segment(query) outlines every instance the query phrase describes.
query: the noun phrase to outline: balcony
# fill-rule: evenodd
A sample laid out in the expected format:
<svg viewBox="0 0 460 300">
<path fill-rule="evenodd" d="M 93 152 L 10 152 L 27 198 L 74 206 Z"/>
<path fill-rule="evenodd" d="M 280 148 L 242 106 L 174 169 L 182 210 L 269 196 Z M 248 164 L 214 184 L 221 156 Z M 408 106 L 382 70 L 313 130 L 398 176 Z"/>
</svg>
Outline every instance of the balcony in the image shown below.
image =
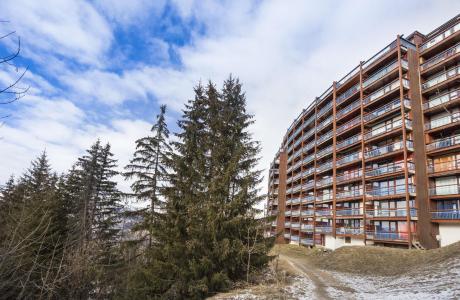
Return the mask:
<svg viewBox="0 0 460 300">
<path fill-rule="evenodd" d="M 295 181 L 294 182 L 298 180 L 298 178 L 299 180 L 302 174 L 300 173 L 296 174 L 294 177 L 293 176 L 291 181 Z"/>
<path fill-rule="evenodd" d="M 431 88 L 449 80 L 450 79 L 459 75 L 460 71 L 460 66 L 456 66 L 440 74 L 436 74 L 435 76 L 431 77 L 421 85 L 422 89 L 423 93 L 424 92 Z"/>
<path fill-rule="evenodd" d="M 320 233 L 332 233 L 332 226 L 328 225 L 317 225 L 315 228 L 315 232 Z"/>
<path fill-rule="evenodd" d="M 317 209 L 315 213 L 316 213 L 316 216 L 331 216 L 333 215 L 333 211 L 330 209 Z"/>
<path fill-rule="evenodd" d="M 362 135 L 360 134 L 356 134 L 358 135 L 353 136 L 339 142 L 337 142 L 336 147 L 337 151 L 338 150 L 348 146 L 352 145 L 362 140 Z"/>
<path fill-rule="evenodd" d="M 456 24 L 438 35 L 427 41 L 419 47 L 420 51 L 420 52 L 424 52 L 429 49 L 440 43 L 460 30 L 460 23 Z"/>
<path fill-rule="evenodd" d="M 298 223 L 291 223 L 291 228 L 295 229 L 300 228 L 300 224 Z"/>
<path fill-rule="evenodd" d="M 431 119 L 430 122 L 425 124 L 425 130 L 431 130 L 453 124 L 460 122 L 460 112 L 456 112 L 449 115 L 436 118 L 437 119 Z"/>
<path fill-rule="evenodd" d="M 317 167 L 317 173 L 322 172 L 327 170 L 332 169 L 333 165 L 333 164 L 332 160 L 330 160 L 324 163 L 321 163 L 319 167 Z"/>
<path fill-rule="evenodd" d="M 317 139 L 316 143 L 318 146 L 322 144 L 324 142 L 332 138 L 333 134 L 333 131 L 330 131 L 326 134 L 322 135 Z"/>
<path fill-rule="evenodd" d="M 315 146 L 315 142 L 314 140 L 308 143 L 309 144 L 304 145 L 302 149 L 304 154 L 305 153 L 307 152 Z"/>
<path fill-rule="evenodd" d="M 305 165 L 311 162 L 315 159 L 315 156 L 314 155 L 310 155 L 306 157 L 302 160 L 302 164 Z"/>
<path fill-rule="evenodd" d="M 431 212 L 431 218 L 435 220 L 460 220 L 460 210 L 455 209 L 452 209 L 448 210 L 440 210 Z"/>
<path fill-rule="evenodd" d="M 404 149 L 404 143 L 403 141 L 399 141 L 391 144 L 385 145 L 371 150 L 365 151 L 364 156 L 367 159 L 374 158 L 392 153 L 395 153 L 399 151 Z M 413 151 L 413 142 L 407 139 L 406 144 L 407 149 Z"/>
<path fill-rule="evenodd" d="M 372 168 L 372 167 L 367 169 L 365 174 L 366 178 L 376 177 L 384 175 L 395 174 L 393 173 L 403 172 L 405 168 L 405 166 L 404 162 L 394 162 L 379 167 L 377 168 Z M 410 162 L 407 162 L 408 171 L 411 173 L 415 173 L 415 167 L 414 163 Z"/>
<path fill-rule="evenodd" d="M 314 229 L 314 225 L 312 224 L 301 224 L 301 230 L 304 230 L 309 231 Z"/>
<path fill-rule="evenodd" d="M 296 192 L 300 191 L 301 187 L 301 185 L 296 185 L 296 186 L 292 188 L 292 193 L 296 193 Z"/>
<path fill-rule="evenodd" d="M 453 160 L 441 162 L 433 163 L 428 164 L 428 168 L 427 169 L 429 174 L 442 173 L 453 173 L 451 172 L 460 170 L 460 160 L 456 159 L 453 159 Z"/>
<path fill-rule="evenodd" d="M 450 48 L 438 54 L 424 62 L 421 66 L 420 64 L 420 69 L 422 72 L 444 61 L 445 61 L 454 56 L 458 53 L 460 53 L 460 43 L 457 43 L 457 44 Z"/>
<path fill-rule="evenodd" d="M 348 198 L 355 198 L 363 196 L 363 189 L 361 188 L 354 188 L 350 190 L 337 191 L 336 195 L 336 199 L 340 200 Z"/>
<path fill-rule="evenodd" d="M 321 131 L 323 129 L 332 123 L 333 117 L 334 116 L 331 116 L 329 117 L 317 125 L 317 132 Z"/>
<path fill-rule="evenodd" d="M 302 210 L 301 213 L 302 216 L 313 216 L 314 214 L 314 210 Z"/>
<path fill-rule="evenodd" d="M 328 154 L 331 154 L 333 149 L 333 146 L 329 146 L 329 147 L 323 149 L 317 152 L 317 157 L 318 159 Z"/>
<path fill-rule="evenodd" d="M 363 89 L 364 89 L 370 86 L 374 83 L 386 76 L 388 74 L 397 69 L 398 69 L 399 65 L 398 61 L 397 60 L 392 62 L 386 66 L 382 68 L 377 71 L 363 82 Z M 404 60 L 401 60 L 401 64 L 403 68 L 408 69 L 408 62 Z"/>
<path fill-rule="evenodd" d="M 357 228 L 351 227 L 339 227 L 337 228 L 336 229 L 336 234 L 341 235 L 363 235 L 364 233 L 364 228 L 360 227 L 355 227 Z"/>
<path fill-rule="evenodd" d="M 460 99 L 460 89 L 455 89 L 457 90 L 449 91 L 449 92 L 438 95 L 428 100 L 427 102 L 423 103 L 423 106 L 424 110 L 428 110 L 436 108 L 444 109 L 443 108 L 450 105 L 447 104 L 453 104 L 451 103 L 455 102 Z"/>
<path fill-rule="evenodd" d="M 310 238 L 301 238 L 300 243 L 304 245 L 314 245 L 314 240 Z"/>
<path fill-rule="evenodd" d="M 366 234 L 368 239 L 380 240 L 387 241 L 403 241 L 407 242 L 409 237 L 409 236 L 408 232 L 385 231 L 384 231 L 367 231 Z"/>
<path fill-rule="evenodd" d="M 313 195 L 309 195 L 302 197 L 301 202 L 304 203 L 313 202 L 315 200 L 315 196 Z"/>
<path fill-rule="evenodd" d="M 337 126 L 336 133 L 337 135 L 360 124 L 361 122 L 361 116 L 359 116 L 355 118 L 342 125 L 338 127 Z"/>
<path fill-rule="evenodd" d="M 340 167 L 347 164 L 358 161 L 362 159 L 362 152 L 356 152 L 342 157 L 336 160 L 336 167 Z"/>
<path fill-rule="evenodd" d="M 291 200 L 291 204 L 296 205 L 294 204 L 299 204 L 301 201 L 301 199 L 299 198 L 292 198 Z M 294 215 L 293 213 L 292 215 Z"/>
<path fill-rule="evenodd" d="M 358 100 L 350 104 L 344 108 L 337 111 L 336 114 L 336 119 L 340 119 L 343 115 L 344 116 L 355 109 L 359 107 L 360 107 L 360 100 Z"/>
<path fill-rule="evenodd" d="M 405 208 L 395 208 L 391 209 L 366 209 L 366 216 L 370 218 L 406 218 L 407 216 L 407 209 Z M 410 208 L 410 216 L 415 218 L 416 216 L 417 218 L 417 212 L 416 208 Z"/>
<path fill-rule="evenodd" d="M 303 135 L 302 140 L 304 141 L 311 137 L 313 135 L 314 135 L 316 129 L 315 127 L 311 129 Z"/>
<path fill-rule="evenodd" d="M 360 178 L 362 178 L 362 171 L 363 170 L 359 169 L 352 172 L 340 174 L 337 174 L 336 181 L 338 183 L 344 182 Z"/>
<path fill-rule="evenodd" d="M 433 196 L 443 196 L 456 195 L 460 194 L 460 185 L 458 184 L 450 184 L 446 185 L 442 185 L 430 188 L 430 195 Z"/>
<path fill-rule="evenodd" d="M 433 151 L 452 147 L 460 145 L 460 134 L 452 136 L 436 140 L 432 142 L 426 146 L 428 152 L 429 151 Z"/>
<path fill-rule="evenodd" d="M 314 186 L 315 182 L 313 181 L 309 181 L 311 182 L 308 182 L 302 185 L 302 190 L 304 191 L 314 188 Z"/>
<path fill-rule="evenodd" d="M 319 194 L 316 196 L 316 202 L 328 202 L 333 200 L 333 198 L 332 191 L 331 193 Z"/>
<path fill-rule="evenodd" d="M 309 168 L 307 169 L 302 173 L 302 177 L 306 177 L 314 173 L 315 169 L 313 168 Z"/>
<path fill-rule="evenodd" d="M 371 103 L 381 99 L 394 91 L 399 90 L 400 86 L 400 81 L 401 80 L 397 79 L 374 92 L 367 96 L 363 101 L 364 105 L 367 105 Z M 406 79 L 402 79 L 403 87 L 407 88 L 408 90 L 409 86 L 409 81 Z"/>
<path fill-rule="evenodd" d="M 389 113 L 390 112 L 399 110 L 401 106 L 401 100 L 398 98 L 389 103 L 370 112 L 364 115 L 364 121 L 367 122 L 373 121 Z M 404 99 L 403 102 L 404 107 L 410 109 L 411 107 L 410 100 L 408 99 Z"/>
<path fill-rule="evenodd" d="M 332 112 L 332 102 L 330 102 L 321 109 L 319 110 L 317 114 L 317 118 L 319 118 L 325 114 L 325 113 L 329 111 Z"/>
<path fill-rule="evenodd" d="M 285 216 L 291 216 L 291 212 L 292 214 L 291 210 L 286 210 L 285 212 Z"/>
<path fill-rule="evenodd" d="M 360 84 L 358 83 L 350 88 L 342 94 L 336 98 L 336 104 L 338 105 L 345 101 L 350 97 L 359 91 L 360 87 Z"/>
<path fill-rule="evenodd" d="M 333 178 L 331 177 L 325 177 L 327 178 L 323 178 L 316 181 L 316 186 L 318 187 L 322 187 L 330 185 L 333 183 Z"/>
<path fill-rule="evenodd" d="M 375 137 L 380 136 L 402 127 L 402 123 L 401 120 L 400 120 L 387 124 L 383 124 L 369 131 L 364 134 L 364 140 L 368 140 Z M 405 119 L 405 127 L 408 129 L 412 129 L 412 121 L 408 119 Z"/>
<path fill-rule="evenodd" d="M 340 80 L 336 83 L 337 90 L 339 88 L 344 84 L 354 77 L 359 74 L 360 70 L 359 65 L 356 67 L 346 75 Z"/>
<path fill-rule="evenodd" d="M 390 197 L 400 195 L 402 195 L 406 193 L 406 186 L 407 185 L 403 184 L 401 185 L 397 185 L 382 187 L 376 187 L 366 188 L 366 195 L 369 197 Z M 411 184 L 408 184 L 407 189 L 409 194 L 415 194 L 415 185 Z"/>
<path fill-rule="evenodd" d="M 363 209 L 361 208 L 344 208 L 336 207 L 336 216 L 345 217 L 362 216 L 363 214 Z"/>
<path fill-rule="evenodd" d="M 295 235 L 291 235 L 290 240 L 296 242 L 300 241 L 299 240 L 299 236 Z"/>
<path fill-rule="evenodd" d="M 368 68 L 378 61 L 397 47 L 397 41 L 395 40 L 383 49 L 376 54 L 371 58 L 364 63 L 362 67 L 363 69 L 364 70 Z"/>
<path fill-rule="evenodd" d="M 290 234 L 288 233 L 284 233 L 284 238 L 289 239 L 290 238 Z"/>
</svg>

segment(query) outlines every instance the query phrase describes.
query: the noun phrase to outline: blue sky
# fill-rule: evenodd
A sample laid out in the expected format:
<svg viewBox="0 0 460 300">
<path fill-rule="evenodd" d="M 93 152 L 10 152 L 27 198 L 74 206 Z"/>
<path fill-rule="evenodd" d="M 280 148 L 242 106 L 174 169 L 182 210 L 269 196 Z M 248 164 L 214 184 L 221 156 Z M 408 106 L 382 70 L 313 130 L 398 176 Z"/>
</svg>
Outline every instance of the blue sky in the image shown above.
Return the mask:
<svg viewBox="0 0 460 300">
<path fill-rule="evenodd" d="M 15 38 L 2 40 L 1 53 L 14 48 L 16 37 L 20 35 L 22 43 L 21 57 L 17 61 L 18 71 L 30 67 L 21 85 L 31 87 L 26 96 L 12 105 L 0 107 L 0 114 L 12 114 L 0 128 L 0 184 L 12 174 L 20 174 L 39 153 L 46 149 L 54 168 L 59 171 L 66 171 L 80 154 L 98 138 L 111 143 L 120 165 L 125 165 L 134 149 L 134 141 L 147 133 L 160 104 L 167 104 L 169 108 L 168 122 L 173 130 L 183 105 L 192 95 L 192 88 L 198 81 L 211 79 L 218 84 L 231 73 L 240 77 L 247 93 L 249 110 L 257 119 L 251 130 L 263 146 L 261 168 L 266 168 L 279 146 L 286 129 L 299 112 L 336 80 L 389 43 L 399 34 L 410 34 L 414 29 L 426 33 L 460 12 L 460 1 L 449 0 L 367 1 L 260 1 L 238 0 L 230 1 L 126 0 L 3 0 L 0 18 L 10 23 L 0 23 L 1 32 L 17 31 Z M 13 65 L 0 68 L 0 84 L 5 86 L 18 75 Z"/>
</svg>

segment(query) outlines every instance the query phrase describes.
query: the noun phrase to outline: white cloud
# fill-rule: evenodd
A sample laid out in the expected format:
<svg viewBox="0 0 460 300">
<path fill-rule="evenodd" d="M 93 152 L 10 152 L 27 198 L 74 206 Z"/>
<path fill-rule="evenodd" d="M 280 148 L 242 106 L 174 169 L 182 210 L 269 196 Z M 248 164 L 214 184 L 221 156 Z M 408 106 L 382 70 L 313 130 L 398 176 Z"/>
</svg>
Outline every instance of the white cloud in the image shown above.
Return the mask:
<svg viewBox="0 0 460 300">
<path fill-rule="evenodd" d="M 157 0 L 153 1 L 147 0 L 132 0 L 128 1 L 124 0 L 96 0 L 95 3 L 98 8 L 111 20 L 122 26 L 139 25 L 147 19 L 157 16 L 162 12 L 166 4 L 166 0 Z"/>
<path fill-rule="evenodd" d="M 19 33 L 22 38 L 24 48 L 23 53 L 29 56 L 33 56 L 37 59 L 44 58 L 50 55 L 60 55 L 80 62 L 100 65 L 105 52 L 110 46 L 113 38 L 111 30 L 107 22 L 97 11 L 93 6 L 85 1 L 75 0 L 62 1 L 58 0 L 32 1 L 22 0 L 2 1 L 2 18 L 11 21 L 11 27 Z M 35 51 L 40 51 L 38 56 Z M 47 61 L 41 61 L 44 65 Z"/>
</svg>

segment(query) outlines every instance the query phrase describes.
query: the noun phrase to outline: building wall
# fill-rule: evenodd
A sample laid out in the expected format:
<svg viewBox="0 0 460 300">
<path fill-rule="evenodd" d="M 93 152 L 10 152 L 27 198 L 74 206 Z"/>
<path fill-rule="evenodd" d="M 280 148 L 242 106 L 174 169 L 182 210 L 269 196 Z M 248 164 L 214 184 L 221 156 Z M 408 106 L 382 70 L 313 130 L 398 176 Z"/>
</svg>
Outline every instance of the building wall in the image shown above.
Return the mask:
<svg viewBox="0 0 460 300">
<path fill-rule="evenodd" d="M 459 241 L 460 241 L 460 224 L 455 224 L 441 223 L 440 225 L 439 223 L 439 228 L 440 246 L 443 247 Z"/>
</svg>

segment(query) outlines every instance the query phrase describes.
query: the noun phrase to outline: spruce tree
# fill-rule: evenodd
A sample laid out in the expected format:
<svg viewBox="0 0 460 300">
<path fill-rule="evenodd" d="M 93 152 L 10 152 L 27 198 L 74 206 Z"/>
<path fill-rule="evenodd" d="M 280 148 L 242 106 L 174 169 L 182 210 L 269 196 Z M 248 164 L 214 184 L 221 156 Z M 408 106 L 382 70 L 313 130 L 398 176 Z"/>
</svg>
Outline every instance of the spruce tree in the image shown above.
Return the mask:
<svg viewBox="0 0 460 300">
<path fill-rule="evenodd" d="M 124 175 L 126 179 L 134 179 L 131 188 L 133 192 L 130 196 L 134 198 L 138 202 L 143 203 L 147 202 L 147 206 L 130 212 L 130 216 L 141 219 L 140 223 L 133 227 L 134 231 L 146 232 L 149 249 L 152 245 L 152 232 L 156 222 L 158 215 L 163 207 L 163 203 L 160 196 L 161 190 L 168 181 L 167 165 L 169 162 L 172 150 L 169 144 L 169 131 L 165 120 L 166 106 L 162 105 L 160 108 L 160 113 L 157 115 L 155 124 L 151 128 L 151 135 L 141 138 L 136 141 L 136 150 L 129 164 L 125 167 L 125 171 Z M 145 239 L 141 237 L 141 242 Z"/>
</svg>

